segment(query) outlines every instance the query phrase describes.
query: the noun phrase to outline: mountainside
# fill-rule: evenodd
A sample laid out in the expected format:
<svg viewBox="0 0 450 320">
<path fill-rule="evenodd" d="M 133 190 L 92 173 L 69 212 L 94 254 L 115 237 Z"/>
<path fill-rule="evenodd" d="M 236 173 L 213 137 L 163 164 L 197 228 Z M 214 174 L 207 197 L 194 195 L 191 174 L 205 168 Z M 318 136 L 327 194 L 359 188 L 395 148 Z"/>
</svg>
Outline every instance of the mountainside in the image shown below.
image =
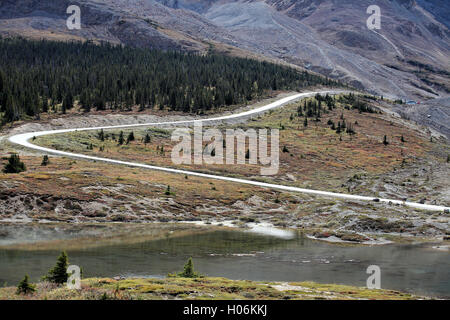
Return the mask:
<svg viewBox="0 0 450 320">
<path fill-rule="evenodd" d="M 363 88 L 373 93 L 398 98 L 419 100 L 446 96 L 450 91 L 450 70 L 448 62 L 450 58 L 450 32 L 448 26 L 449 6 L 446 1 L 432 0 L 411 1 L 407 0 L 384 0 L 376 2 L 381 8 L 381 30 L 371 31 L 366 28 L 366 8 L 373 3 L 368 0 L 304 0 L 300 1 L 290 0 L 242 1 L 220 0 L 82 0 L 75 1 L 1 0 L 0 5 L 0 33 L 4 35 L 22 35 L 35 38 L 68 39 L 94 39 L 145 47 L 188 50 L 204 52 L 212 48 L 223 52 L 256 57 L 263 56 L 288 62 L 345 81 L 358 88 Z M 81 8 L 82 30 L 68 30 L 66 26 L 66 8 L 72 4 L 78 4 Z"/>
<path fill-rule="evenodd" d="M 242 1 L 181 1 L 160 0 L 163 4 L 176 8 L 194 9 L 201 13 L 216 24 L 228 30 L 234 35 L 252 43 L 257 50 L 312 69 L 336 77 L 345 79 L 357 87 L 361 87 L 377 92 L 383 91 L 399 97 L 406 97 L 413 92 L 426 96 L 432 96 L 440 92 L 446 94 L 449 90 L 448 65 L 450 48 L 449 43 L 450 33 L 446 24 L 448 4 L 440 6 L 439 1 L 421 1 L 430 11 L 413 1 L 382 1 L 376 2 L 381 8 L 381 30 L 374 32 L 367 29 L 366 21 L 369 16 L 365 11 L 372 1 L 340 0 L 314 0 L 296 1 L 292 0 Z"/>
<path fill-rule="evenodd" d="M 354 53 L 393 69 L 406 71 L 415 74 L 417 78 L 408 79 L 412 85 L 430 92 L 446 91 L 438 85 L 448 83 L 448 73 L 443 77 L 437 76 L 436 73 L 449 72 L 449 31 L 447 27 L 439 22 L 434 16 L 425 10 L 414 1 L 376 1 L 381 9 L 381 29 L 375 32 L 368 30 L 365 23 L 368 16 L 364 11 L 373 1 L 357 1 L 351 0 L 329 1 L 287 1 L 269 0 L 277 9 L 311 27 L 319 34 L 321 39 L 340 49 Z M 425 73 L 417 67 L 418 63 L 431 68 L 434 74 Z"/>
<path fill-rule="evenodd" d="M 433 14 L 435 19 L 447 26 L 447 28 L 450 28 L 450 22 L 449 18 L 450 14 L 450 3 L 446 0 L 417 0 L 417 3 L 421 6 L 428 11 Z"/>
</svg>

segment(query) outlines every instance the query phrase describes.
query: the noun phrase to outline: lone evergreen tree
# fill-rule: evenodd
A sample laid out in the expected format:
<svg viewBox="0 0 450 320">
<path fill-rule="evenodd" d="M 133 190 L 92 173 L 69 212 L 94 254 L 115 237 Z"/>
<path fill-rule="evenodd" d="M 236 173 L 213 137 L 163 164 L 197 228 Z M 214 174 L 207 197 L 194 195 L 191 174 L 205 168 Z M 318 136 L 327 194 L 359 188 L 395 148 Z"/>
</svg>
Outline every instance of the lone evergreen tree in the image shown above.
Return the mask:
<svg viewBox="0 0 450 320">
<path fill-rule="evenodd" d="M 12 154 L 8 159 L 8 163 L 5 164 L 3 171 L 5 173 L 19 173 L 21 172 L 26 171 L 26 167 L 24 163 L 20 161 L 20 158 L 18 154 Z"/>
<path fill-rule="evenodd" d="M 338 125 L 336 129 L 336 133 L 339 134 L 342 132 L 341 122 L 339 120 Z"/>
<path fill-rule="evenodd" d="M 179 277 L 190 278 L 197 278 L 202 276 L 196 272 L 195 273 L 194 266 L 191 256 L 184 266 L 184 271 L 178 274 Z"/>
<path fill-rule="evenodd" d="M 100 141 L 104 141 L 105 139 L 104 131 L 102 128 L 98 133 L 98 138 Z"/>
<path fill-rule="evenodd" d="M 148 133 L 147 133 L 145 137 L 144 142 L 145 145 L 151 142 L 151 139 Z"/>
<path fill-rule="evenodd" d="M 127 144 L 131 143 L 130 142 L 135 140 L 134 133 L 135 132 L 131 131 L 128 136 L 127 139 Z"/>
<path fill-rule="evenodd" d="M 24 279 L 22 279 L 18 285 L 16 294 L 22 294 L 26 295 L 35 292 L 35 285 L 29 283 L 29 276 L 27 275 L 25 275 Z"/>
<path fill-rule="evenodd" d="M 195 272 L 194 273 L 194 268 L 192 258 L 189 258 L 187 262 L 184 267 L 183 273 L 182 274 L 184 277 L 191 278 L 194 276 Z"/>
<path fill-rule="evenodd" d="M 55 267 L 50 270 L 47 276 L 44 277 L 44 280 L 58 284 L 62 284 L 66 283 L 69 275 L 67 273 L 67 269 L 69 264 L 67 255 L 64 250 L 58 258 Z"/>
<path fill-rule="evenodd" d="M 48 155 L 44 155 L 43 158 L 42 163 L 41 161 L 41 166 L 47 166 L 49 163 L 49 159 Z"/>
<path fill-rule="evenodd" d="M 124 141 L 124 137 L 123 132 L 122 130 L 119 135 L 118 143 L 119 145 L 123 145 Z"/>
<path fill-rule="evenodd" d="M 385 136 L 384 134 L 383 143 L 385 146 L 389 144 L 386 134 Z"/>
</svg>

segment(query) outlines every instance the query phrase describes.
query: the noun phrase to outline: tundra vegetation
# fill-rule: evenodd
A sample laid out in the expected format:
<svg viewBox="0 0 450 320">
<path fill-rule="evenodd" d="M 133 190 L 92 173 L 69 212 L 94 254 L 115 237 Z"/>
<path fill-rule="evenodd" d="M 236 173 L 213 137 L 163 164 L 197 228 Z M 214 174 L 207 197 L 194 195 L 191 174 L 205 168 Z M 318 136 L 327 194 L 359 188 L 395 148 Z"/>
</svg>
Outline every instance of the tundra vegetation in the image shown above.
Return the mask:
<svg viewBox="0 0 450 320">
<path fill-rule="evenodd" d="M 8 201 L 2 202 L 3 218 L 13 218 L 19 210 L 35 221 L 42 219 L 64 222 L 76 221 L 91 222 L 172 222 L 198 220 L 230 220 L 237 225 L 245 224 L 245 219 L 298 229 L 323 240 L 332 235 L 349 242 L 356 243 L 382 238 L 397 241 L 441 241 L 450 235 L 448 215 L 444 212 L 433 212 L 374 202 L 336 200 L 293 193 L 286 193 L 260 188 L 116 165 L 56 157 L 45 167 L 40 166 L 42 158 L 22 156 L 29 171 L 19 174 L 3 174 L 4 187 L 1 196 Z M 248 178 L 275 183 L 322 190 L 359 194 L 382 198 L 405 198 L 411 201 L 449 205 L 450 200 L 446 196 L 449 146 L 437 138 L 430 142 L 429 134 L 424 128 L 391 116 L 386 110 L 390 103 L 387 99 L 368 98 L 360 95 L 340 95 L 333 97 L 324 95 L 301 100 L 266 114 L 244 124 L 235 124 L 231 128 L 280 128 L 280 159 L 280 170 L 276 176 L 260 177 L 258 165 L 174 165 L 169 157 L 174 144 L 171 140 L 171 129 L 149 128 L 77 132 L 37 137 L 34 143 L 55 149 L 135 162 Z M 135 140 L 118 145 L 121 130 L 125 141 L 132 130 Z M 384 134 L 389 138 L 389 145 L 383 145 Z M 310 121 L 308 127 L 303 126 L 304 117 Z M 346 132 L 352 124 L 354 132 Z M 336 132 L 340 122 L 341 132 Z"/>
<path fill-rule="evenodd" d="M 263 181 L 330 191 L 387 197 L 377 193 L 385 190 L 371 190 L 369 180 L 376 180 L 383 176 L 429 159 L 437 162 L 442 167 L 447 158 L 448 147 L 441 142 L 431 143 L 427 134 L 420 131 L 421 128 L 393 122 L 391 117 L 380 110 L 379 105 L 386 105 L 385 101 L 376 102 L 363 96 L 348 94 L 335 97 L 327 95 L 304 99 L 269 113 L 245 124 L 228 125 L 219 127 L 225 136 L 225 129 L 252 129 L 271 128 L 280 130 L 280 169 L 277 175 L 263 177 L 258 175 L 260 166 L 247 163 L 242 165 L 221 164 L 207 165 L 186 164 L 174 165 L 171 160 L 171 153 L 175 143 L 171 139 L 171 129 L 153 128 L 136 129 L 75 132 L 38 137 L 35 142 L 40 145 L 64 151 L 83 153 L 95 156 L 169 167 L 176 167 L 210 173 L 230 175 L 255 179 Z M 408 199 L 419 201 L 430 196 L 422 193 L 420 188 L 415 190 L 411 188 L 407 194 Z M 132 135 L 134 139 L 125 145 L 120 137 L 126 135 Z M 429 201 L 435 200 L 445 204 L 436 192 Z M 246 160 L 250 159 L 250 149 L 247 142 L 245 153 Z M 309 127 L 302 126 L 303 119 L 309 120 Z M 400 185 L 405 181 L 392 181 Z M 224 142 L 224 151 L 228 148 Z M 208 146 L 206 140 L 203 147 Z M 85 148 L 92 145 L 93 149 Z"/>
<path fill-rule="evenodd" d="M 380 290 L 333 284 L 319 284 L 311 282 L 289 283 L 251 281 L 247 280 L 233 280 L 201 276 L 194 271 L 192 259 L 190 257 L 184 267 L 184 271 L 167 277 L 163 279 L 147 278 L 90 278 L 81 280 L 81 289 L 68 289 L 64 282 L 59 281 L 63 278 L 57 277 L 57 281 L 48 282 L 48 278 L 36 284 L 30 284 L 28 275 L 20 282 L 17 288 L 9 287 L 0 288 L 0 300 L 66 300 L 70 299 L 85 300 L 141 300 L 184 299 L 218 300 L 229 299 L 252 300 L 268 299 L 273 300 L 301 300 L 328 299 L 351 300 L 355 299 L 394 300 L 427 299 L 427 297 L 421 297 L 392 290 Z M 67 260 L 67 255 L 63 252 L 58 259 L 57 266 L 53 271 L 62 276 L 64 270 L 60 268 Z"/>
</svg>

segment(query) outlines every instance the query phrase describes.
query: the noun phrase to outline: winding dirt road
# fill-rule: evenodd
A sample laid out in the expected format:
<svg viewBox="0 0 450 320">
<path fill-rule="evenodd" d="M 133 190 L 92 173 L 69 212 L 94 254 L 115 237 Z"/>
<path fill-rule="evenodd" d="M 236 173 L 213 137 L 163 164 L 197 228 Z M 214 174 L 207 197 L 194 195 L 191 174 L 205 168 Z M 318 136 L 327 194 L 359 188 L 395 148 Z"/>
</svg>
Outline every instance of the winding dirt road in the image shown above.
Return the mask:
<svg viewBox="0 0 450 320">
<path fill-rule="evenodd" d="M 207 174 L 191 171 L 155 166 L 144 164 L 117 160 L 67 152 L 56 150 L 35 145 L 28 141 L 34 137 L 53 134 L 104 129 L 129 128 L 137 127 L 181 125 L 194 124 L 195 122 L 210 123 L 219 123 L 237 119 L 248 118 L 268 111 L 299 99 L 316 95 L 317 93 L 324 94 L 335 94 L 343 91 L 334 91 L 322 91 L 301 93 L 292 95 L 278 100 L 264 106 L 240 113 L 204 119 L 179 121 L 134 124 L 111 126 L 79 128 L 55 130 L 32 132 L 20 134 L 9 137 L 9 141 L 15 144 L 28 148 L 46 153 L 81 159 L 100 161 L 109 163 L 162 171 L 171 173 L 195 176 L 203 178 L 219 180 L 262 187 L 279 190 L 309 194 L 333 198 L 338 198 L 351 200 L 376 201 L 393 204 L 398 204 L 420 209 L 435 211 L 442 211 L 450 209 L 448 207 L 410 202 L 393 199 L 376 199 L 372 197 L 349 194 L 329 192 L 261 182 L 250 180 L 217 175 Z"/>
</svg>

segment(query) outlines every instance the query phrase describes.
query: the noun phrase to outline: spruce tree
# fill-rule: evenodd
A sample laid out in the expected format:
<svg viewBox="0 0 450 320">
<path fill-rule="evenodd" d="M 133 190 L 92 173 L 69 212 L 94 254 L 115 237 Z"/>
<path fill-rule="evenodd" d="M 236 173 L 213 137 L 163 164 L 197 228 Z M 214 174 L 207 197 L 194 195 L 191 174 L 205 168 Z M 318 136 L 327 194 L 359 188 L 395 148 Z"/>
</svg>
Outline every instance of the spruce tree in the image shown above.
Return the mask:
<svg viewBox="0 0 450 320">
<path fill-rule="evenodd" d="M 49 271 L 48 275 L 44 277 L 44 279 L 50 282 L 58 284 L 62 284 L 66 283 L 69 275 L 67 273 L 67 269 L 69 264 L 68 259 L 68 255 L 63 250 L 57 260 L 55 267 L 50 270 Z"/>
<path fill-rule="evenodd" d="M 44 155 L 43 158 L 42 163 L 41 161 L 41 166 L 47 166 L 49 163 L 49 159 L 48 155 Z"/>
<path fill-rule="evenodd" d="M 134 133 L 135 132 L 131 131 L 128 136 L 127 139 L 127 144 L 131 143 L 130 142 L 135 140 Z"/>
<path fill-rule="evenodd" d="M 6 99 L 5 106 L 5 111 L 4 118 L 7 122 L 11 122 L 16 121 L 20 119 L 20 113 L 15 100 L 14 99 L 11 94 L 7 94 Z"/>
<path fill-rule="evenodd" d="M 192 258 L 189 258 L 187 262 L 184 267 L 183 274 L 182 272 L 183 277 L 192 278 L 194 275 L 195 274 L 194 269 Z"/>
<path fill-rule="evenodd" d="M 24 279 L 22 279 L 18 285 L 16 293 L 20 295 L 21 294 L 27 295 L 28 294 L 35 292 L 35 285 L 29 283 L 29 276 L 27 275 L 25 275 Z"/>
<path fill-rule="evenodd" d="M 119 135 L 118 143 L 119 145 L 123 145 L 124 141 L 124 135 L 122 130 Z"/>
<path fill-rule="evenodd" d="M 188 278 L 195 278 L 202 277 L 201 275 L 196 272 L 195 273 L 194 266 L 191 256 L 184 266 L 184 271 L 178 274 L 179 277 Z"/>
<path fill-rule="evenodd" d="M 145 145 L 151 142 L 151 139 L 148 133 L 147 133 L 144 139 L 144 143 Z"/>
<path fill-rule="evenodd" d="M 20 162 L 20 158 L 18 154 L 13 154 L 8 158 L 8 162 L 5 165 L 3 171 L 5 173 L 19 173 L 25 171 L 26 171 L 26 167 L 24 163 L 21 160 Z"/>
<path fill-rule="evenodd" d="M 49 109 L 48 107 L 49 107 L 48 103 L 48 99 L 45 95 L 42 99 L 42 111 L 45 113 L 47 113 Z"/>
<path fill-rule="evenodd" d="M 342 132 L 341 123 L 339 120 L 338 125 L 336 131 L 337 134 L 340 134 Z"/>
<path fill-rule="evenodd" d="M 105 140 L 105 136 L 104 131 L 102 128 L 98 133 L 98 138 L 100 141 L 104 141 Z"/>
</svg>

